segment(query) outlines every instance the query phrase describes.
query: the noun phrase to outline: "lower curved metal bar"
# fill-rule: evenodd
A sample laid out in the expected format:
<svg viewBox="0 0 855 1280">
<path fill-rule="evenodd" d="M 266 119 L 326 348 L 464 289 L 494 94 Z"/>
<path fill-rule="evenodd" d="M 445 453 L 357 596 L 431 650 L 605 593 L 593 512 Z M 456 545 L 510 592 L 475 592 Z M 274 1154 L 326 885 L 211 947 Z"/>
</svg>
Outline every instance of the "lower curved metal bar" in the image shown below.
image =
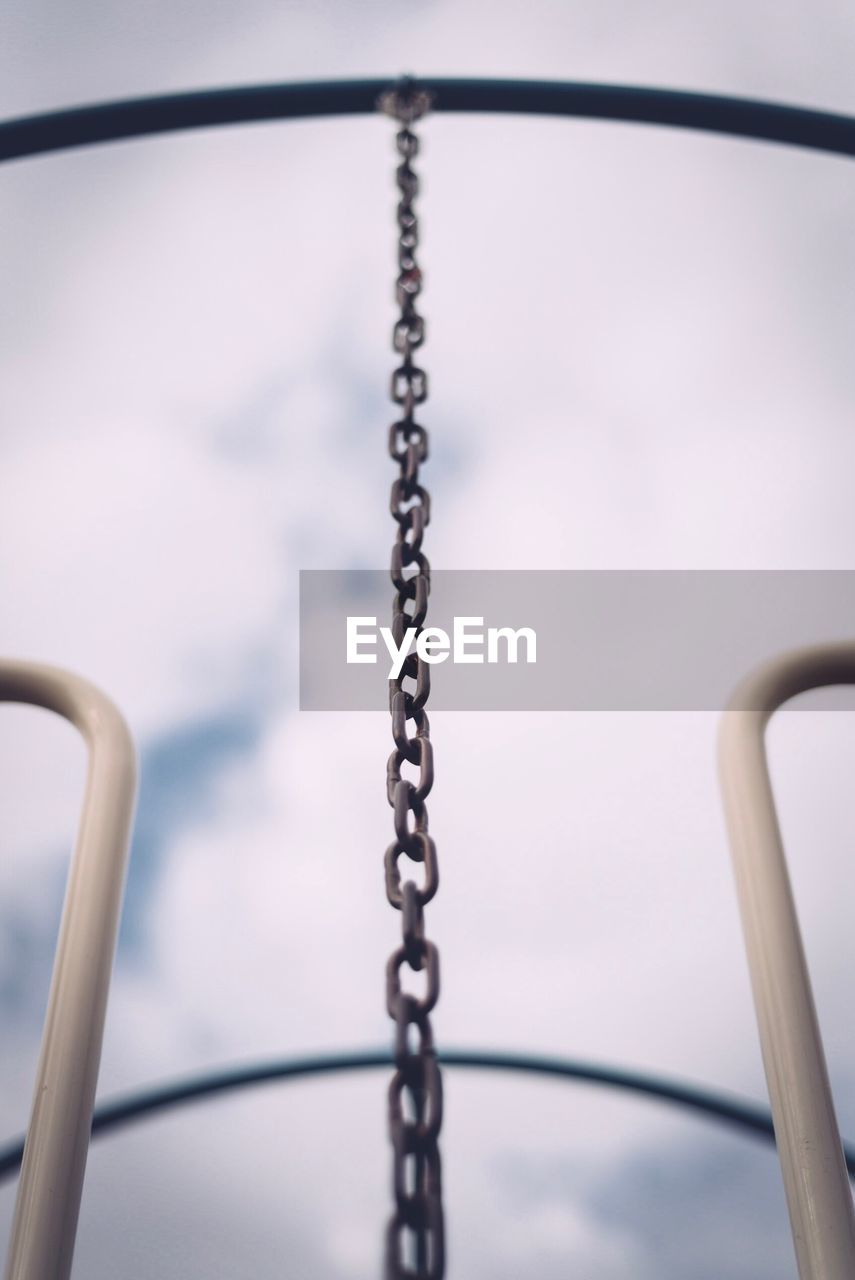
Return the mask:
<svg viewBox="0 0 855 1280">
<path fill-rule="evenodd" d="M 721 1092 L 651 1074 L 575 1060 L 504 1052 L 484 1052 L 469 1050 L 448 1050 L 439 1054 L 442 1066 L 507 1071 L 573 1080 L 629 1091 L 677 1105 L 762 1138 L 775 1141 L 771 1113 L 767 1108 Z M 387 1050 L 372 1050 L 349 1053 L 285 1059 L 220 1070 L 168 1083 L 101 1104 L 95 1111 L 92 1128 L 93 1137 L 170 1109 L 210 1097 L 277 1081 L 378 1068 L 388 1068 L 393 1058 Z M 0 1181 L 12 1177 L 20 1166 L 24 1140 L 17 1138 L 0 1148 Z M 855 1177 L 855 1146 L 844 1147 L 848 1171 Z"/>
</svg>

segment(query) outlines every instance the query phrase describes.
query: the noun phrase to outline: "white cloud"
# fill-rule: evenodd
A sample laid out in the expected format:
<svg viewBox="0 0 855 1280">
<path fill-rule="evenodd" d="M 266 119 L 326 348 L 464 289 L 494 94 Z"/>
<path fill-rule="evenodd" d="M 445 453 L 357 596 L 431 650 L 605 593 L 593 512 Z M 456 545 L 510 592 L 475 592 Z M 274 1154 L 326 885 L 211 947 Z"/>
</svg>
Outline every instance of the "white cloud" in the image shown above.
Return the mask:
<svg viewBox="0 0 855 1280">
<path fill-rule="evenodd" d="M 215 807 L 173 836 L 147 919 L 144 954 L 117 970 L 103 1072 L 108 1090 L 219 1059 L 382 1039 L 382 967 L 397 925 L 382 896 L 381 855 L 391 827 L 383 796 L 385 718 L 296 715 L 294 703 L 296 569 L 385 562 L 392 532 L 384 509 L 391 468 L 384 455 L 393 255 L 390 137 L 379 122 L 337 121 L 164 140 L 13 166 L 2 173 L 12 232 L 2 251 L 6 291 L 2 535 L 3 648 L 75 666 L 113 692 L 146 742 L 241 699 L 262 708 L 259 746 L 218 774 Z M 849 171 L 842 162 L 623 126 L 437 117 L 424 125 L 424 249 L 434 504 L 430 555 L 442 567 L 848 567 L 853 536 L 849 418 L 851 302 Z M 436 716 L 438 778 L 432 806 L 444 881 L 429 922 L 442 947 L 445 989 L 437 1021 L 444 1042 L 500 1044 L 622 1060 L 759 1092 L 763 1088 L 714 777 L 712 717 Z M 203 32 L 201 12 L 182 5 L 143 31 L 110 29 L 72 42 L 57 80 L 54 36 L 35 19 L 20 39 L 43 102 L 219 79 L 373 73 L 403 66 L 452 74 L 576 75 L 768 93 L 839 105 L 851 101 L 851 20 L 830 5 L 814 15 L 812 41 L 769 6 L 636 11 L 617 2 L 583 9 L 541 3 L 533 8 L 438 4 L 393 22 L 387 5 L 362 6 L 359 26 L 339 8 L 255 10 L 239 27 L 222 14 Z M 146 1229 L 172 1239 L 166 1201 L 229 1205 L 228 1150 L 249 1162 L 254 1141 L 290 1116 L 298 1142 L 265 1157 L 235 1216 L 267 1242 L 285 1161 L 297 1219 L 329 1232 L 319 1256 L 342 1276 L 370 1267 L 386 1199 L 381 1087 L 364 1087 L 325 1166 L 311 1139 L 327 1122 L 254 1101 L 224 1139 L 169 1145 L 169 1175 L 155 1175 L 156 1142 L 93 1166 L 92 1213 L 129 1177 L 148 1190 Z M 845 901 L 853 818 L 844 804 L 851 721 L 790 717 L 773 738 L 788 839 L 838 1085 L 845 1090 L 855 1067 L 845 1042 L 848 939 Z M 55 874 L 73 825 L 83 759 L 66 731 L 4 712 L 1 902 L 40 922 L 43 877 Z M 538 1239 L 544 1266 L 570 1253 L 601 1275 L 628 1275 L 637 1257 L 628 1238 L 605 1236 L 580 1205 L 544 1206 L 517 1220 L 484 1209 L 477 1233 L 455 1218 L 461 1269 L 475 1275 L 491 1248 L 517 1276 Z M 659 1111 L 589 1100 L 556 1132 L 553 1095 L 503 1084 L 496 1108 L 531 1121 L 518 1144 L 616 1159 L 670 1133 Z M 86 1274 L 147 1273 L 144 1250 L 118 1261 L 106 1217 L 82 1237 Z M 496 1138 L 461 1105 L 448 1115 L 448 1150 L 496 1156 Z M 26 1043 L 8 1071 L 7 1121 L 26 1104 Z M 460 1158 L 453 1194 L 475 1205 L 482 1168 Z M 331 1164 L 346 1206 L 322 1229 Z M 363 1141 L 377 1143 L 367 1190 L 353 1176 Z M 34 85 L 9 79 L 7 102 L 34 105 Z"/>
</svg>

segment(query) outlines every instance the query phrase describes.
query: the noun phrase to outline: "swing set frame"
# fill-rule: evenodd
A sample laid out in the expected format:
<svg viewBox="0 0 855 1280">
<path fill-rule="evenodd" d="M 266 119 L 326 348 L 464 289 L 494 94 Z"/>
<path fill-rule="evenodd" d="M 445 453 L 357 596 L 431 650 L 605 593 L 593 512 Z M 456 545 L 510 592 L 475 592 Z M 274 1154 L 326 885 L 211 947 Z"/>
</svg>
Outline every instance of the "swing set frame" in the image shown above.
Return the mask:
<svg viewBox="0 0 855 1280">
<path fill-rule="evenodd" d="M 719 745 L 721 782 L 772 1111 L 685 1083 L 597 1065 L 517 1054 L 447 1051 L 438 1056 L 447 1065 L 533 1072 L 626 1088 L 682 1105 L 769 1138 L 777 1142 L 801 1280 L 850 1280 L 855 1273 L 855 1217 L 847 1172 L 855 1174 L 855 1151 L 842 1146 L 774 802 L 765 749 L 765 727 L 777 707 L 803 691 L 832 684 L 855 684 L 855 642 L 804 649 L 773 660 L 744 680 L 722 718 Z M 110 975 L 118 929 L 136 787 L 135 752 L 121 713 L 98 688 L 64 670 L 22 662 L 0 661 L 0 700 L 49 708 L 75 724 L 88 744 L 89 765 L 82 817 L 68 879 L 27 1135 L 0 1148 L 0 1178 L 21 1170 L 4 1280 L 69 1280 L 90 1133 L 103 1132 L 174 1105 L 267 1081 L 389 1065 L 390 1054 L 380 1051 L 261 1064 L 243 1070 L 217 1072 L 125 1097 L 93 1110 Z M 800 147 L 855 158 L 855 117 L 742 98 L 647 88 L 565 82 L 406 78 L 406 88 L 430 92 L 432 112 L 516 113 L 660 125 Z M 0 163 L 91 145 L 187 130 L 288 119 L 377 113 L 378 98 L 396 84 L 374 79 L 226 88 L 96 104 L 0 122 Z"/>
</svg>

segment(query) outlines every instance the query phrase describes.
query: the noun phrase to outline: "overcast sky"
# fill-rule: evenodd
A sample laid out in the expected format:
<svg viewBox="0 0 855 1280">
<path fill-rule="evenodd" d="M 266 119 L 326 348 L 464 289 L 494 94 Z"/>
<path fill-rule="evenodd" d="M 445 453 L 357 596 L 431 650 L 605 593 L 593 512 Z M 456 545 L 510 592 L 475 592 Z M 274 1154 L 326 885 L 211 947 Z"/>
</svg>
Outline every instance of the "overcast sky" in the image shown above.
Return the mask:
<svg viewBox="0 0 855 1280">
<path fill-rule="evenodd" d="M 11 164 L 3 169 L 0 568 L 2 651 L 70 667 L 105 687 L 127 714 L 142 756 L 141 796 L 99 1088 L 104 1096 L 190 1070 L 294 1052 L 388 1044 L 383 968 L 399 926 L 383 897 L 382 856 L 392 828 L 384 793 L 388 716 L 297 712 L 297 571 L 384 566 L 392 537 L 385 447 L 394 298 L 394 152 L 389 121 L 362 118 L 259 126 L 128 143 Z M 849 161 L 725 139 L 593 122 L 444 115 L 424 122 L 422 224 L 433 507 L 428 554 L 438 568 L 855 568 L 854 168 Z M 712 713 L 443 714 L 431 719 L 438 776 L 430 810 L 444 879 L 429 922 L 442 953 L 444 989 L 435 1024 L 440 1044 L 543 1051 L 656 1070 L 766 1098 L 715 775 Z M 403 73 L 607 80 L 746 94 L 855 113 L 855 15 L 841 3 L 458 2 L 23 4 L 0 0 L 0 115 L 192 86 Z M 771 1150 L 658 1105 L 576 1086 L 449 1074 L 443 1143 L 451 1280 L 587 1277 L 609 1280 L 780 1280 L 795 1275 L 777 1164 Z M 389 1200 L 383 1075 L 259 1090 L 165 1118 L 98 1143 L 90 1154 L 75 1273 L 82 1280 L 348 1279 L 376 1275 Z M 6 708 L 0 718 L 0 1123 L 10 1136 L 24 1128 L 84 758 L 72 730 L 44 713 Z M 854 718 L 849 712 L 784 714 L 770 732 L 774 775 L 842 1126 L 855 1138 L 855 1046 L 851 1034 Z M 13 1198 L 0 1192 L 5 1231 Z"/>
</svg>

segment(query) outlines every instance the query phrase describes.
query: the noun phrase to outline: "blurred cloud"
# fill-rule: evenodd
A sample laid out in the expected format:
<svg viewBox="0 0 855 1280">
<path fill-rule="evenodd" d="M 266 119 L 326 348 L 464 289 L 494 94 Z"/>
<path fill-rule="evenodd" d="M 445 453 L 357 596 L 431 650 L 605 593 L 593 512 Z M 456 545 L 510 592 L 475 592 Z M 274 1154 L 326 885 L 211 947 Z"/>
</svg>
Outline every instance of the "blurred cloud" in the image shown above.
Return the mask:
<svg viewBox="0 0 855 1280">
<path fill-rule="evenodd" d="M 252 752 L 263 730 L 258 716 L 238 707 L 189 724 L 148 743 L 142 759 L 138 818 L 134 830 L 119 945 L 121 958 L 127 959 L 127 950 L 141 946 L 146 936 L 146 915 L 155 908 L 163 865 L 183 828 L 200 823 L 217 808 L 214 797 L 230 762 Z"/>
<path fill-rule="evenodd" d="M 396 929 L 383 897 L 385 715 L 303 716 L 295 710 L 297 570 L 383 565 L 391 540 L 385 448 L 394 254 L 391 137 L 381 121 L 349 120 L 230 130 L 109 147 L 4 168 L 1 565 L 3 650 L 72 666 L 104 685 L 127 711 L 141 748 L 143 781 L 123 943 L 111 999 L 102 1081 L 107 1092 L 227 1059 L 386 1041 L 382 969 Z M 851 568 L 853 537 L 851 165 L 842 161 L 635 126 L 439 116 L 424 123 L 424 217 L 433 563 L 446 568 Z M 763 1096 L 764 1089 L 714 776 L 712 716 L 436 716 L 437 785 L 431 811 L 444 878 L 430 921 L 443 953 L 442 1042 L 536 1048 L 637 1064 Z M 607 79 L 746 93 L 852 111 L 853 15 L 841 4 L 676 5 L 463 3 L 247 4 L 0 8 L 3 113 L 210 83 L 418 72 Z M 693 1138 L 659 1110 L 588 1097 L 566 1104 L 538 1086 L 450 1081 L 446 1133 L 452 1276 L 596 1275 L 710 1278 L 793 1274 L 774 1160 L 712 1137 Z M 367 1079 L 280 1096 L 271 1092 L 117 1137 L 91 1155 L 77 1271 L 88 1276 L 282 1274 L 348 1277 L 375 1269 L 388 1196 L 382 1083 Z M 11 1050 L 0 1069 L 8 1129 L 24 1125 L 56 915 L 84 766 L 74 736 L 40 716 L 4 709 L 0 734 L 0 1006 Z M 848 973 L 855 958 L 847 916 L 855 826 L 847 782 L 853 717 L 805 713 L 774 725 L 773 765 L 843 1124 L 855 1136 L 855 1062 L 848 1039 Z"/>
</svg>

